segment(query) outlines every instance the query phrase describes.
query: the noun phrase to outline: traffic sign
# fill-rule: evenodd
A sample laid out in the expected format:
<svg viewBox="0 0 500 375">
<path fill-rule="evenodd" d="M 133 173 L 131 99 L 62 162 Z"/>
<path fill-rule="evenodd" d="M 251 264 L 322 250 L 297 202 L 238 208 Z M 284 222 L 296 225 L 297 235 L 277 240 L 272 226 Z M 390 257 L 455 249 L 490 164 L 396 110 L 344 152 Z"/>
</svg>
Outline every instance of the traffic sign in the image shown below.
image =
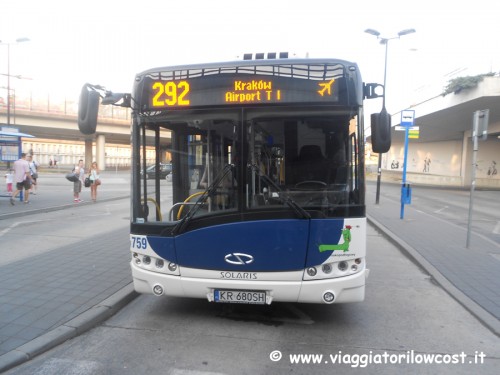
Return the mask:
<svg viewBox="0 0 500 375">
<path fill-rule="evenodd" d="M 411 139 L 418 139 L 419 137 L 419 127 L 417 126 L 415 127 L 410 127 L 408 133 L 408 137 Z"/>
<path fill-rule="evenodd" d="M 400 125 L 405 131 L 404 161 L 403 164 L 402 187 L 401 194 L 401 207 L 400 218 L 403 219 L 404 217 L 404 208 L 405 204 L 411 204 L 411 189 L 410 184 L 406 183 L 407 160 L 408 156 L 408 138 L 418 138 L 419 130 L 419 126 L 414 126 L 415 120 L 415 110 L 403 110 L 401 113 L 401 120 Z"/>
<path fill-rule="evenodd" d="M 395 126 L 395 130 L 398 131 L 406 131 L 407 128 L 410 131 L 419 131 L 419 126 L 412 126 L 408 127 L 404 126 Z"/>
<path fill-rule="evenodd" d="M 401 113 L 401 125 L 404 126 L 412 126 L 414 125 L 415 111 L 413 110 L 403 110 Z"/>
</svg>

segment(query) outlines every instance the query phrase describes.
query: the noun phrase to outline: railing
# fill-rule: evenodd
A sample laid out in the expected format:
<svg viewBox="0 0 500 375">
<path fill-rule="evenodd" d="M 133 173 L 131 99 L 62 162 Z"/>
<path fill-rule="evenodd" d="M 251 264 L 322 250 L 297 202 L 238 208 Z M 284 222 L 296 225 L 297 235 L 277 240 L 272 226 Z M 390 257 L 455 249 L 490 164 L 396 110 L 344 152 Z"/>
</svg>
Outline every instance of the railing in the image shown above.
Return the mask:
<svg viewBox="0 0 500 375">
<path fill-rule="evenodd" d="M 16 110 L 21 111 L 29 111 L 35 113 L 42 113 L 75 116 L 78 114 L 78 100 L 61 97 L 57 97 L 49 94 L 43 95 L 37 95 L 30 92 L 28 93 L 17 93 L 11 94 L 10 103 L 11 116 L 15 117 Z M 130 120 L 130 109 L 119 107 L 106 105 L 99 108 L 99 118 L 123 120 Z M 7 97 L 0 90 L 0 112 L 7 112 Z"/>
</svg>

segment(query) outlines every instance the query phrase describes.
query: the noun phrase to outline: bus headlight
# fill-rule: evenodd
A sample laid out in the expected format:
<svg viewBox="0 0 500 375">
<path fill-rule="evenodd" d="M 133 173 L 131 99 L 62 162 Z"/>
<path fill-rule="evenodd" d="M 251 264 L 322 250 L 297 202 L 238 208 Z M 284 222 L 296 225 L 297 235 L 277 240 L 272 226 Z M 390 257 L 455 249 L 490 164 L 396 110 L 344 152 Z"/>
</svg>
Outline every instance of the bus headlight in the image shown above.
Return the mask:
<svg viewBox="0 0 500 375">
<path fill-rule="evenodd" d="M 309 267 L 307 270 L 307 274 L 312 277 L 314 277 L 317 273 L 317 271 L 315 267 Z"/>
<path fill-rule="evenodd" d="M 152 290 L 154 295 L 159 296 L 161 296 L 164 292 L 164 291 L 163 287 L 159 284 L 155 284 Z"/>
<path fill-rule="evenodd" d="M 362 271 L 365 269 L 365 265 L 364 258 L 355 258 L 357 259 L 344 260 L 333 262 L 324 263 L 320 265 L 316 266 L 312 266 L 304 269 L 303 280 L 313 280 L 328 279 L 348 276 Z"/>
<path fill-rule="evenodd" d="M 345 272 L 348 268 L 348 263 L 346 261 L 342 261 L 338 263 L 338 269 L 343 272 L 344 270 Z"/>
<path fill-rule="evenodd" d="M 177 269 L 177 264 L 173 263 L 169 263 L 168 265 L 168 269 L 172 272 L 175 272 Z"/>
<path fill-rule="evenodd" d="M 330 304 L 334 302 L 335 298 L 334 292 L 328 291 L 324 292 L 324 293 L 322 297 L 324 302 L 328 304 Z"/>
<path fill-rule="evenodd" d="M 132 258 L 131 263 L 137 267 L 148 271 L 160 273 L 165 274 L 171 274 L 179 276 L 180 274 L 180 267 L 175 263 L 153 255 L 136 253 L 132 253 Z"/>
</svg>

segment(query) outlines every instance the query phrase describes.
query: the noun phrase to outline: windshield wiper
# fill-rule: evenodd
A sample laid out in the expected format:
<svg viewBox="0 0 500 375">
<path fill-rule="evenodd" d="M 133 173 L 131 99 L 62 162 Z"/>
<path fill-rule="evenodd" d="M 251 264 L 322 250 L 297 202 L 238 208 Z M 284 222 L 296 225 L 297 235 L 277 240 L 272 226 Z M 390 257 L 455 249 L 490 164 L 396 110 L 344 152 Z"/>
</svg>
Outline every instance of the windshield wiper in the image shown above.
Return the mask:
<svg viewBox="0 0 500 375">
<path fill-rule="evenodd" d="M 254 164 L 249 166 L 261 177 L 277 191 L 283 194 L 279 194 L 279 199 L 292 208 L 297 215 L 301 218 L 306 219 L 310 219 L 311 215 L 306 211 L 291 198 L 285 193 L 282 190 L 268 175 L 262 174 L 258 166 Z"/>
<path fill-rule="evenodd" d="M 196 213 L 197 213 L 201 206 L 216 192 L 218 187 L 224 179 L 229 172 L 233 170 L 235 164 L 226 164 L 224 167 L 215 178 L 212 184 L 207 187 L 203 193 L 180 222 L 176 224 L 172 231 L 174 235 L 182 233 Z"/>
</svg>

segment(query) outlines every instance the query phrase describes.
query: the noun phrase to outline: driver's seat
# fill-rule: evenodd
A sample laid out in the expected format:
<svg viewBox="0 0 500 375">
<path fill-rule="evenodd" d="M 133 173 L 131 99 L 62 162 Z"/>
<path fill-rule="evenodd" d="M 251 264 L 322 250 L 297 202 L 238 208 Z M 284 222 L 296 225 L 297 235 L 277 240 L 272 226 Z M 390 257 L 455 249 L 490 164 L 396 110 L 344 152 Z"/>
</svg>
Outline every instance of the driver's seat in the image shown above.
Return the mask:
<svg viewBox="0 0 500 375">
<path fill-rule="evenodd" d="M 319 181 L 326 182 L 327 177 L 326 160 L 322 153 L 320 146 L 316 145 L 305 145 L 301 147 L 298 157 L 293 164 L 294 176 L 295 183 L 306 181 Z"/>
</svg>

